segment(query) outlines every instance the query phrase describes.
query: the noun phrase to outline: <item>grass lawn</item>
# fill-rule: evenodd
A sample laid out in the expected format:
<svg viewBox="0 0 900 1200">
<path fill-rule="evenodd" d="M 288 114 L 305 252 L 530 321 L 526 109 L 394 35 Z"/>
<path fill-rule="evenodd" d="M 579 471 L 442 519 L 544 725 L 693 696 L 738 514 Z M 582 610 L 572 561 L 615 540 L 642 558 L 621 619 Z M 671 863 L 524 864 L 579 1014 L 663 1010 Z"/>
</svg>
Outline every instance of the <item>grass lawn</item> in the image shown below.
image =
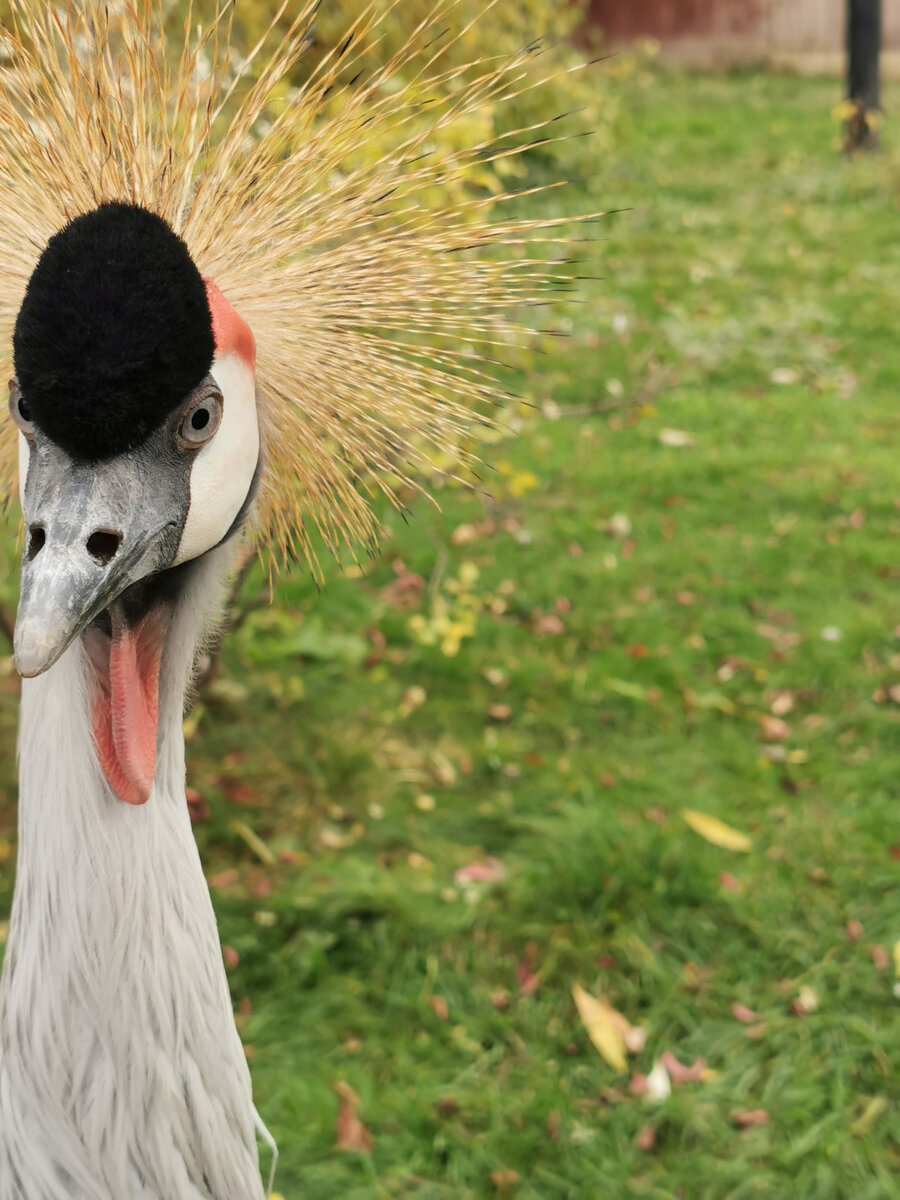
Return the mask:
<svg viewBox="0 0 900 1200">
<path fill-rule="evenodd" d="M 897 766 L 900 737 L 900 392 L 898 172 L 890 154 L 850 164 L 835 151 L 837 83 L 750 75 L 715 78 L 639 72 L 624 83 L 618 151 L 590 185 L 603 205 L 628 210 L 604 223 L 603 282 L 590 284 L 569 341 L 550 347 L 519 437 L 493 447 L 493 499 L 447 491 L 439 514 L 420 502 L 409 525 L 393 519 L 382 557 L 364 579 L 334 576 L 320 593 L 302 576 L 280 581 L 275 607 L 256 606 L 228 640 L 220 675 L 191 720 L 190 779 L 212 811 L 196 828 L 215 900 L 260 1111 L 282 1148 L 276 1187 L 287 1200 L 472 1197 L 877 1200 L 900 1195 L 897 1080 L 900 1016 L 891 951 L 900 934 Z M 646 1032 L 645 1044 L 618 1075 L 593 1046 L 571 996 L 578 983 Z M 633 1093 L 665 1051 L 697 1070 L 661 1101 Z M 747 854 L 709 844 L 682 819 L 683 808 L 717 817 L 753 839 Z M 335 1149 L 339 1131 L 353 1142 L 349 1089 L 372 1140 L 371 1154 Z M 0 827 L 15 829 L 12 757 L 3 764 Z M 12 746 L 16 698 L 11 679 L 0 703 L 2 744 Z M 472 634 L 444 646 L 434 617 L 445 610 Z M 13 858 L 1 870 L 8 906 Z"/>
</svg>

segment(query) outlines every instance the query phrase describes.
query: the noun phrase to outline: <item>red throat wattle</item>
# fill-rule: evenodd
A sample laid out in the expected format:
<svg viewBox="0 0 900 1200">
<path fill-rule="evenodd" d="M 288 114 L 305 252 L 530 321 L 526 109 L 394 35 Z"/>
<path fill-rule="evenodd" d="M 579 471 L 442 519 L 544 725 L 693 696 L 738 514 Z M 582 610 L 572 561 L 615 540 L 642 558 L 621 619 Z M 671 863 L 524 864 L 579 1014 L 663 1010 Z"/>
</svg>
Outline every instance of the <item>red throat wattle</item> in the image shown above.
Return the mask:
<svg viewBox="0 0 900 1200">
<path fill-rule="evenodd" d="M 85 640 L 94 675 L 91 703 L 91 718 L 98 759 L 111 788 L 123 801 L 135 805 L 144 804 L 149 797 L 155 776 L 159 693 L 159 674 L 165 631 L 165 614 L 155 609 L 132 626 L 127 623 L 119 601 L 110 606 L 111 637 L 94 627 L 86 633 Z"/>
</svg>

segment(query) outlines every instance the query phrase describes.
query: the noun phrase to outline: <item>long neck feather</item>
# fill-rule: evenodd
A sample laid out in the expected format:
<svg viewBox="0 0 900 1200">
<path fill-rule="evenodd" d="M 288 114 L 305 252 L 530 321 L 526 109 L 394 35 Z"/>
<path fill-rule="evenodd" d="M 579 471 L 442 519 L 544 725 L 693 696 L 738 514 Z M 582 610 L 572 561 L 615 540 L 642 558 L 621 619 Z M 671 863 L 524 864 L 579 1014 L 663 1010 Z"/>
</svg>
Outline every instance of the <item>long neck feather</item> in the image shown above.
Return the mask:
<svg viewBox="0 0 900 1200">
<path fill-rule="evenodd" d="M 132 808 L 111 795 L 95 758 L 88 710 L 86 664 L 79 640 L 45 676 L 24 682 L 20 734 L 20 796 L 17 880 L 0 1000 L 0 1200 L 144 1197 L 162 1200 L 261 1198 L 249 1073 L 235 1027 L 213 911 L 185 806 L 182 705 L 202 621 L 216 601 L 231 557 L 226 548 L 205 557 L 182 599 L 168 634 L 161 679 L 158 760 L 153 792 L 145 806 Z"/>
</svg>

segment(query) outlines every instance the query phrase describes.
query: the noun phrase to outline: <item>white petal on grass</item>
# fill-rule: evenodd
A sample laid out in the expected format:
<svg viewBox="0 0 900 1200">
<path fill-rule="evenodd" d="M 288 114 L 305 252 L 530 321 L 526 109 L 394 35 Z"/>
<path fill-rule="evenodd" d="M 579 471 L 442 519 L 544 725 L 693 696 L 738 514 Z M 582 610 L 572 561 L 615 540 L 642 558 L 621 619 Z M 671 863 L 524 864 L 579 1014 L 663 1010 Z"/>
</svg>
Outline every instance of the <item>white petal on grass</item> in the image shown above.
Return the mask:
<svg viewBox="0 0 900 1200">
<path fill-rule="evenodd" d="M 796 382 L 798 378 L 798 374 L 796 370 L 790 367 L 776 367 L 771 373 L 770 379 L 773 384 L 781 386 L 790 385 Z"/>
<path fill-rule="evenodd" d="M 652 1100 L 660 1102 L 668 1098 L 672 1089 L 670 1079 L 665 1067 L 661 1061 L 657 1060 L 647 1077 L 647 1097 Z"/>
<path fill-rule="evenodd" d="M 659 440 L 663 445 L 674 448 L 683 448 L 695 445 L 695 439 L 693 435 L 685 431 L 668 428 L 663 428 L 659 434 Z"/>
</svg>

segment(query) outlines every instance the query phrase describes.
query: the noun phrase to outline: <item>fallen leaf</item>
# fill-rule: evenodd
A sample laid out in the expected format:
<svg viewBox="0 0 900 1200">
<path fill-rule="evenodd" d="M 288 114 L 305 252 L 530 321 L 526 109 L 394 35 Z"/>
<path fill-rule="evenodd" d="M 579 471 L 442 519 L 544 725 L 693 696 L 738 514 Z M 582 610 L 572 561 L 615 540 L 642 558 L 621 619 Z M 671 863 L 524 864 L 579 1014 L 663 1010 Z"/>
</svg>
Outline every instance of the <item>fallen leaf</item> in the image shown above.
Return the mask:
<svg viewBox="0 0 900 1200">
<path fill-rule="evenodd" d="M 635 1146 L 639 1149 L 645 1152 L 649 1152 L 654 1149 L 656 1140 L 656 1128 L 651 1124 L 646 1124 L 637 1135 L 635 1139 Z"/>
<path fill-rule="evenodd" d="M 509 720 L 512 715 L 512 708 L 506 704 L 492 704 L 488 710 L 488 714 L 491 719 L 498 722 L 504 722 Z"/>
<path fill-rule="evenodd" d="M 186 797 L 191 824 L 194 825 L 208 819 L 210 815 L 209 805 L 199 791 L 192 787 L 186 787 Z M 7 857 L 0 849 L 0 859 Z"/>
<path fill-rule="evenodd" d="M 391 607 L 402 612 L 413 610 L 419 607 L 426 585 L 425 578 L 415 572 L 406 571 L 401 574 L 390 584 L 381 590 L 381 598 Z"/>
<path fill-rule="evenodd" d="M 429 998 L 429 1004 L 438 1019 L 442 1021 L 447 1021 L 449 1014 L 449 1010 L 447 1002 L 442 996 L 434 995 Z"/>
<path fill-rule="evenodd" d="M 629 1085 L 629 1092 L 635 1096 L 646 1096 L 649 1092 L 648 1076 L 644 1073 L 635 1071 L 632 1075 Z"/>
<path fill-rule="evenodd" d="M 517 1183 L 519 1179 L 519 1173 L 515 1170 L 511 1168 L 502 1168 L 491 1173 L 491 1180 L 494 1186 L 498 1191 L 503 1192 Z"/>
<path fill-rule="evenodd" d="M 768 1124 L 769 1120 L 769 1115 L 765 1110 L 759 1109 L 753 1110 L 736 1110 L 731 1113 L 731 1119 L 733 1124 L 740 1129 L 747 1129 Z"/>
<path fill-rule="evenodd" d="M 791 1008 L 795 1015 L 800 1016 L 805 1016 L 815 1012 L 819 1006 L 819 999 L 815 989 L 808 985 L 804 985 L 800 990 L 799 994 L 793 1002 Z"/>
<path fill-rule="evenodd" d="M 371 1134 L 358 1117 L 357 1112 L 359 1101 L 358 1095 L 347 1083 L 340 1081 L 333 1086 L 340 1099 L 340 1109 L 336 1125 L 337 1138 L 335 1149 L 344 1152 L 371 1153 L 373 1146 L 373 1139 Z"/>
<path fill-rule="evenodd" d="M 795 698 L 792 692 L 787 690 L 781 690 L 776 692 L 771 702 L 770 709 L 773 715 L 780 717 L 785 716 L 791 712 L 795 705 Z"/>
<path fill-rule="evenodd" d="M 645 1027 L 635 1026 L 629 1026 L 622 1035 L 627 1050 L 630 1055 L 638 1055 L 644 1048 L 646 1043 L 647 1033 Z"/>
<path fill-rule="evenodd" d="M 227 945 L 223 947 L 223 958 L 226 969 L 230 970 L 236 968 L 240 960 L 238 952 L 232 947 Z"/>
<path fill-rule="evenodd" d="M 869 947 L 869 953 L 876 970 L 881 971 L 887 970 L 890 964 L 890 960 L 886 949 L 881 944 L 871 944 Z"/>
<path fill-rule="evenodd" d="M 759 1016 L 751 1009 L 737 1002 L 732 1002 L 731 1007 L 732 1013 L 736 1019 L 744 1023 L 749 1024 L 759 1020 Z"/>
<path fill-rule="evenodd" d="M 230 829 L 234 831 L 256 855 L 264 865 L 271 866 L 277 864 L 277 857 L 268 846 L 245 822 L 234 820 L 229 822 Z"/>
<path fill-rule="evenodd" d="M 502 863 L 494 857 L 490 857 L 480 862 L 474 862 L 458 869 L 453 875 L 454 883 L 458 886 L 473 882 L 499 882 L 505 878 L 506 872 Z"/>
<path fill-rule="evenodd" d="M 798 377 L 798 373 L 793 367 L 775 367 L 771 372 L 770 378 L 772 383 L 776 385 L 783 386 L 791 385 L 797 381 Z"/>
<path fill-rule="evenodd" d="M 606 525 L 607 533 L 612 537 L 621 539 L 626 538 L 632 533 L 632 522 L 626 514 L 620 512 L 614 514 Z"/>
<path fill-rule="evenodd" d="M 592 1043 L 610 1066 L 620 1074 L 626 1071 L 626 1049 L 619 1021 L 615 1018 L 621 1018 L 608 1004 L 593 997 L 577 984 L 572 989 L 573 997 L 581 1019 Z"/>
<path fill-rule="evenodd" d="M 690 433 L 676 429 L 664 428 L 659 432 L 659 439 L 660 443 L 668 447 L 675 448 L 683 448 L 695 445 L 695 438 Z"/>
<path fill-rule="evenodd" d="M 716 818 L 698 811 L 683 809 L 681 813 L 682 817 L 693 830 L 710 843 L 723 848 L 739 852 L 748 852 L 752 847 L 752 841 L 747 835 L 722 822 Z"/>
<path fill-rule="evenodd" d="M 664 1101 L 671 1093 L 672 1088 L 669 1074 L 661 1060 L 657 1060 L 650 1073 L 646 1077 L 646 1094 L 649 1099 L 658 1102 Z"/>
<path fill-rule="evenodd" d="M 768 741 L 782 741 L 788 739 L 791 733 L 790 725 L 780 717 L 764 714 L 759 718 L 763 738 Z"/>
<path fill-rule="evenodd" d="M 850 1133 L 854 1136 L 865 1136 L 869 1134 L 888 1107 L 888 1101 L 882 1096 L 877 1096 L 872 1098 L 859 1118 L 850 1125 Z"/>
<path fill-rule="evenodd" d="M 522 994 L 528 996 L 533 995 L 540 983 L 540 977 L 534 970 L 535 961 L 537 954 L 537 946 L 536 942 L 530 942 L 526 948 L 526 953 L 516 966 L 516 977 Z"/>
<path fill-rule="evenodd" d="M 678 1084 L 700 1080 L 707 1068 L 705 1059 L 699 1058 L 690 1066 L 683 1065 L 672 1052 L 667 1050 L 661 1056 L 660 1060 L 673 1084 Z"/>
<path fill-rule="evenodd" d="M 737 892 L 741 890 L 741 885 L 739 880 L 732 874 L 728 872 L 722 872 L 718 877 L 719 884 L 724 890 Z"/>
<path fill-rule="evenodd" d="M 538 619 L 535 623 L 534 630 L 537 634 L 544 635 L 559 635 L 563 633 L 565 628 L 563 623 L 559 616 L 555 614 L 546 614 Z"/>
<path fill-rule="evenodd" d="M 863 932 L 863 928 L 860 922 L 854 918 L 850 918 L 846 923 L 845 928 L 846 935 L 849 941 L 856 943 L 861 939 Z"/>
<path fill-rule="evenodd" d="M 212 889 L 217 890 L 223 890 L 234 886 L 240 882 L 240 874 L 236 868 L 228 868 L 220 872 L 215 873 L 207 877 L 208 886 Z"/>
</svg>

